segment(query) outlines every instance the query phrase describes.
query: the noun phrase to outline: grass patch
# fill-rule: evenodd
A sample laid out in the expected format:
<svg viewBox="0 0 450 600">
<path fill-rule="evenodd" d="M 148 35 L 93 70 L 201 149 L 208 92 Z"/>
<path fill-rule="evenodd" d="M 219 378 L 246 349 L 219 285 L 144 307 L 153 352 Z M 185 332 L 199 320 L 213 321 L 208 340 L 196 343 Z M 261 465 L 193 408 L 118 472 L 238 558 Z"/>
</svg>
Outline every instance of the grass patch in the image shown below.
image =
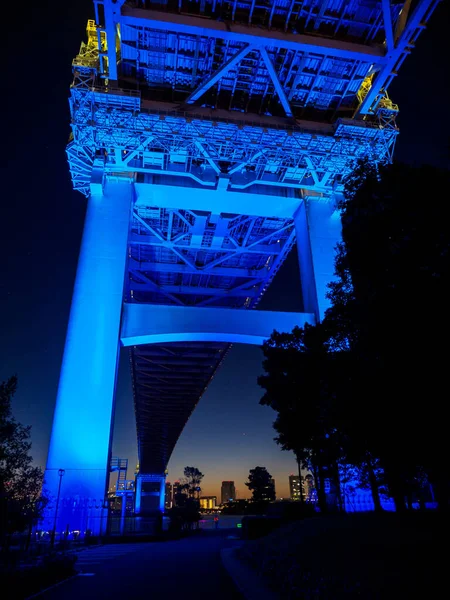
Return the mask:
<svg viewBox="0 0 450 600">
<path fill-rule="evenodd" d="M 238 552 L 238 556 L 260 574 L 272 590 L 277 592 L 283 600 L 334 600 L 360 598 L 367 600 L 413 598 L 434 593 L 440 595 L 443 583 L 445 546 L 444 541 L 444 523 L 438 514 L 430 513 L 421 514 L 415 513 L 402 516 L 388 513 L 382 515 L 362 514 L 312 518 L 286 526 L 261 539 L 246 543 Z"/>
</svg>

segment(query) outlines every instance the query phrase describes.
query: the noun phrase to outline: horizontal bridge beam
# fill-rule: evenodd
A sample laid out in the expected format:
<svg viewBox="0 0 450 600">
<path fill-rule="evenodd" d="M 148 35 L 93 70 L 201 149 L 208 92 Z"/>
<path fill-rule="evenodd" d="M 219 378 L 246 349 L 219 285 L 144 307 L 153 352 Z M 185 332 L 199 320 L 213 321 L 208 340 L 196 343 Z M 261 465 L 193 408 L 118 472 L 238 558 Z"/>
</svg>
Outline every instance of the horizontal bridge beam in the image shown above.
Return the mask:
<svg viewBox="0 0 450 600">
<path fill-rule="evenodd" d="M 123 346 L 135 346 L 143 344 L 158 344 L 172 342 L 195 342 L 214 341 L 260 345 L 269 338 L 274 329 L 281 332 L 291 331 L 296 325 L 303 326 L 307 323 L 315 324 L 314 314 L 304 313 L 291 313 L 253 310 L 214 308 L 184 307 L 144 304 L 124 304 L 121 340 Z"/>
<path fill-rule="evenodd" d="M 239 277 L 246 278 L 265 279 L 271 271 L 265 267 L 258 269 L 250 269 L 235 267 L 225 267 L 217 266 L 208 271 L 203 272 L 199 269 L 200 274 L 238 278 Z M 184 263 L 160 263 L 149 261 L 134 261 L 133 269 L 136 271 L 174 273 L 191 274 L 195 274 L 190 266 Z"/>
<path fill-rule="evenodd" d="M 235 23 L 211 20 L 193 16 L 136 9 L 125 6 L 122 11 L 120 22 L 127 25 L 181 33 L 241 42 L 256 46 L 277 47 L 355 60 L 359 60 L 372 63 L 384 61 L 384 53 L 382 47 L 372 47 L 365 45 L 316 37 L 308 35 L 257 28 L 253 28 Z"/>
<path fill-rule="evenodd" d="M 282 243 L 279 244 L 275 243 L 266 245 L 262 244 L 257 244 L 253 246 L 241 247 L 235 249 L 224 248 L 216 249 L 202 246 L 201 243 L 192 243 L 188 246 L 177 245 L 173 243 L 169 243 L 159 240 L 156 236 L 131 233 L 128 240 L 131 245 L 155 246 L 173 249 L 179 252 L 183 250 L 196 251 L 206 251 L 227 254 L 229 259 L 239 254 L 266 254 L 275 256 L 281 254 L 283 247 Z M 196 270 L 191 269 L 192 274 L 215 274 L 215 266 L 208 263 Z M 135 268 L 131 269 L 139 272 L 140 269 Z M 276 235 L 276 229 L 273 234 Z"/>
<path fill-rule="evenodd" d="M 182 188 L 175 186 L 161 184 L 155 185 L 147 183 L 135 183 L 136 200 L 135 207 L 144 206 L 156 206 L 160 208 L 192 210 L 211 212 L 215 214 L 227 213 L 241 215 L 268 217 L 292 218 L 301 204 L 302 200 L 299 192 L 287 193 L 283 195 L 277 195 L 246 193 L 221 190 L 216 191 L 196 188 Z"/>
<path fill-rule="evenodd" d="M 238 289 L 234 290 L 233 288 L 227 289 L 199 286 L 179 285 L 166 285 L 158 284 L 161 292 L 173 294 L 190 295 L 202 295 L 226 297 L 255 297 L 261 294 L 259 287 L 262 282 L 259 282 L 259 285 L 254 284 L 254 287 L 247 289 Z M 156 287 L 134 281 L 130 281 L 129 286 L 131 291 L 138 292 L 156 292 L 155 288 Z M 252 284 L 251 282 L 248 284 L 249 288 Z"/>
</svg>

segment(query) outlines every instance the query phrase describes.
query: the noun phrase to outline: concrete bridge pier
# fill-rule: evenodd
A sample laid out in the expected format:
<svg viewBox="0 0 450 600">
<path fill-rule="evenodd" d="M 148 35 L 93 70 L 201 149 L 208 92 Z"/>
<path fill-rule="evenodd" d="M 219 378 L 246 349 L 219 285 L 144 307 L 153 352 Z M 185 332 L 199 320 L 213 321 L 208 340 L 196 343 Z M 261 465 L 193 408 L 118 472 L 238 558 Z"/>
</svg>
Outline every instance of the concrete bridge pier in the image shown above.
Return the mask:
<svg viewBox="0 0 450 600">
<path fill-rule="evenodd" d="M 47 510 L 44 526 L 47 531 L 79 531 L 82 536 L 88 527 L 96 535 L 106 525 L 105 504 L 109 473 L 110 446 L 117 370 L 124 280 L 127 255 L 127 244 L 133 198 L 133 187 L 128 179 L 102 185 L 101 173 L 94 173 L 92 181 L 65 345 L 45 476 L 45 488 L 51 500 Z"/>
</svg>

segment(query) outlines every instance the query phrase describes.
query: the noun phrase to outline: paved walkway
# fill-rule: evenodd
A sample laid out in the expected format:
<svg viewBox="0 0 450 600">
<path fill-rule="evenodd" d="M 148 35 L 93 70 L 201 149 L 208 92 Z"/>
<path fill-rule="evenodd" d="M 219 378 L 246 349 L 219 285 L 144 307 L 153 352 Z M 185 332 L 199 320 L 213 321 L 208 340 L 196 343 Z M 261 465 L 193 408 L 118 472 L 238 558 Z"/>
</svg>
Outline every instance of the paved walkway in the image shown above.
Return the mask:
<svg viewBox="0 0 450 600">
<path fill-rule="evenodd" d="M 76 567 L 80 572 L 81 574 L 90 573 L 99 565 L 107 561 L 113 560 L 120 557 L 124 557 L 132 553 L 140 552 L 144 544 L 129 544 L 106 545 L 104 546 L 96 547 L 79 552 Z"/>
<path fill-rule="evenodd" d="M 217 532 L 202 532 L 189 538 L 174 541 L 110 545 L 87 550 L 79 554 L 78 568 L 82 571 L 79 575 L 42 594 L 37 598 L 45 600 L 100 600 L 108 598 L 124 598 L 160 600 L 179 598 L 186 600 L 197 600 L 208 597 L 217 600 L 242 600 L 222 565 L 219 552 L 224 548 L 235 546 L 240 541 L 227 539 L 231 532 L 224 531 Z"/>
</svg>

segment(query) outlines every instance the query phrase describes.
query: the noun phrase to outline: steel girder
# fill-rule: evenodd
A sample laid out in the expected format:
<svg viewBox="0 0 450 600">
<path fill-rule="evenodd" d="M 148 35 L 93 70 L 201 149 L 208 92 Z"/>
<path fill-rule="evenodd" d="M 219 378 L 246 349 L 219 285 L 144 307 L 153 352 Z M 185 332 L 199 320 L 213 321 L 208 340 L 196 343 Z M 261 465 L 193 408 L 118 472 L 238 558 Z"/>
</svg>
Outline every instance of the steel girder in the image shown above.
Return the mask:
<svg viewBox="0 0 450 600">
<path fill-rule="evenodd" d="M 129 262 L 128 301 L 136 302 L 193 306 L 215 306 L 239 308 L 254 308 L 295 242 L 295 233 L 292 219 L 253 217 L 242 215 L 217 215 L 184 210 L 137 207 L 133 213 L 132 230 L 130 241 Z M 152 263 L 159 266 L 155 269 L 151 268 Z"/>
<path fill-rule="evenodd" d="M 400 10 L 405 3 L 399 0 L 390 2 L 389 9 L 382 8 L 380 2 L 370 2 L 362 0 L 283 0 L 259 2 L 254 0 L 206 0 L 200 3 L 193 3 L 188 0 L 169 0 L 163 3 L 145 0 L 138 2 L 128 2 L 121 14 L 125 16 L 133 14 L 138 7 L 149 11 L 176 16 L 180 15 L 193 17 L 198 16 L 204 19 L 221 20 L 232 25 L 252 25 L 272 33 L 279 31 L 316 35 L 321 34 L 331 39 L 357 42 L 364 44 L 384 41 L 385 36 L 386 11 L 389 16 L 389 22 L 395 25 L 398 19 Z"/>
<path fill-rule="evenodd" d="M 106 173 L 124 172 L 163 174 L 187 177 L 206 187 L 216 187 L 220 174 L 229 175 L 229 189 L 245 189 L 256 183 L 279 187 L 293 186 L 299 189 L 316 189 L 330 194 L 338 187 L 343 176 L 348 173 L 356 159 L 366 156 L 377 162 L 389 162 L 398 131 L 394 124 L 381 128 L 379 123 L 341 119 L 332 126 L 302 123 L 302 125 L 276 122 L 262 118 L 258 120 L 212 118 L 208 115 L 142 109 L 139 97 L 115 91 L 88 91 L 72 88 L 71 107 L 74 145 L 88 149 L 92 154 L 104 153 Z"/>
<path fill-rule="evenodd" d="M 322 113 L 320 120 L 353 114 L 358 90 L 375 65 L 383 66 L 386 60 L 385 39 L 390 50 L 394 27 L 398 26 L 403 4 L 399 2 L 369 4 L 356 0 L 350 1 L 307 2 L 292 0 L 271 1 L 258 5 L 253 1 L 236 3 L 231 11 L 231 3 L 201 2 L 196 9 L 193 2 L 157 4 L 152 2 L 128 4 L 115 17 L 120 29 L 120 67 L 116 78 L 125 80 L 130 77 L 139 81 L 144 93 L 146 88 L 151 89 L 152 98 L 190 103 L 201 98 L 203 103 L 214 108 L 303 117 Z"/>
</svg>

